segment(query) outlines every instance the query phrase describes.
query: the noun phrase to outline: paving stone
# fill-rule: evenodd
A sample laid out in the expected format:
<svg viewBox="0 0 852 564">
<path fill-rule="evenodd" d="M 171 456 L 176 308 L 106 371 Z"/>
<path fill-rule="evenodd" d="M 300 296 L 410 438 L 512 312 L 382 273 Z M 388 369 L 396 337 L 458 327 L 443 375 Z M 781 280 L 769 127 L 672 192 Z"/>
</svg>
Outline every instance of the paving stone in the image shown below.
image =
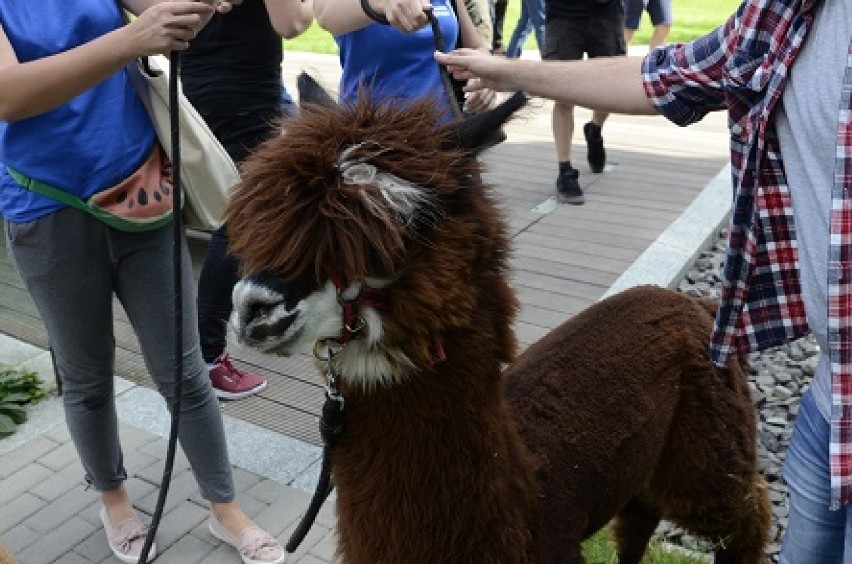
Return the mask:
<svg viewBox="0 0 852 564">
<path fill-rule="evenodd" d="M 282 497 L 255 516 L 255 521 L 272 535 L 278 536 L 290 526 L 295 527 L 295 523 L 302 515 L 309 505 L 310 497 L 307 493 L 291 488 L 285 488 Z"/>
<path fill-rule="evenodd" d="M 46 504 L 45 500 L 33 495 L 28 492 L 26 492 L 4 505 L 2 512 L 0 512 L 0 537 L 4 536 L 6 531 L 12 529 L 28 517 L 41 509 Z"/>
<path fill-rule="evenodd" d="M 336 533 L 332 530 L 330 530 L 311 548 L 310 553 L 323 559 L 326 561 L 331 561 L 335 556 L 338 545 L 338 541 Z"/>
<path fill-rule="evenodd" d="M 63 444 L 71 440 L 67 427 L 63 424 L 64 425 L 57 425 L 47 430 L 43 433 L 44 437 L 54 441 L 58 443 Z"/>
<path fill-rule="evenodd" d="M 79 484 L 70 488 L 63 494 L 55 499 L 51 503 L 24 520 L 24 524 L 33 530 L 42 533 L 49 533 L 70 519 L 85 521 L 78 516 L 81 511 L 92 504 L 92 500 L 98 495 L 92 490 L 86 491 L 85 486 Z M 92 523 L 87 523 L 90 527 Z"/>
<path fill-rule="evenodd" d="M 38 539 L 39 535 L 21 523 L 16 526 L 0 535 L 3 541 L 11 552 L 18 553 Z"/>
<path fill-rule="evenodd" d="M 331 561 L 329 560 L 322 559 L 314 555 L 309 553 L 303 557 L 298 560 L 299 564 L 327 564 Z"/>
<path fill-rule="evenodd" d="M 76 463 L 66 466 L 63 470 L 56 472 L 48 478 L 34 485 L 30 491 L 49 502 L 59 497 L 75 486 L 80 486 L 85 488 L 87 484 L 84 480 L 84 472 L 80 463 Z"/>
<path fill-rule="evenodd" d="M 241 492 L 249 489 L 261 481 L 262 477 L 252 472 L 239 468 L 234 468 L 233 473 L 234 481 L 236 490 Z"/>
<path fill-rule="evenodd" d="M 154 461 L 153 463 L 136 471 L 134 475 L 154 484 L 161 484 L 163 473 L 165 466 L 165 455 L 166 457 L 165 443 L 151 443 L 141 448 L 141 452 L 152 457 Z M 181 474 L 189 472 L 189 464 L 185 462 L 185 458 L 181 461 L 176 452 L 175 462 L 172 471 L 173 480 Z M 162 450 L 158 447 L 163 446 Z"/>
<path fill-rule="evenodd" d="M 75 518 L 66 520 L 50 531 L 50 535 L 42 535 L 25 549 L 17 554 L 20 564 L 46 564 L 58 559 L 68 553 L 72 552 L 74 548 L 93 533 L 93 528 L 91 524 L 80 518 Z"/>
<path fill-rule="evenodd" d="M 0 458 L 0 481 L 6 478 L 50 452 L 59 447 L 58 443 L 43 437 L 39 437 L 15 449 Z"/>
<path fill-rule="evenodd" d="M 67 466 L 74 463 L 82 470 L 82 466 L 79 462 L 79 458 L 73 443 L 70 439 L 66 442 L 61 443 L 58 447 L 39 458 L 40 464 L 52 470 L 57 471 L 63 470 Z"/>
<path fill-rule="evenodd" d="M 4 506 L 10 501 L 28 491 L 37 483 L 50 477 L 53 473 L 48 469 L 36 463 L 32 463 L 27 466 L 20 469 L 0 481 L 0 507 Z"/>
<path fill-rule="evenodd" d="M 202 562 L 207 563 L 208 561 L 207 556 L 214 551 L 215 546 L 200 539 L 192 535 L 184 535 L 177 539 L 177 541 L 169 547 L 157 557 L 156 562 L 159 564 L 193 564 Z M 235 554 L 231 554 L 231 562 L 237 562 L 234 558 Z"/>
<path fill-rule="evenodd" d="M 184 471 L 179 474 L 174 475 L 171 481 L 163 510 L 164 514 L 170 512 L 178 505 L 190 499 L 192 496 L 197 494 L 198 488 L 194 475 L 189 471 Z M 142 497 L 137 502 L 139 507 L 145 512 L 149 514 L 153 514 L 160 494 L 158 488 L 149 494 Z M 158 479 L 155 485 L 159 485 L 160 480 Z"/>
<path fill-rule="evenodd" d="M 75 547 L 74 551 L 88 561 L 95 562 L 100 562 L 106 560 L 115 562 L 104 531 L 103 526 L 98 526 L 95 531 Z"/>
<path fill-rule="evenodd" d="M 213 551 L 205 555 L 204 564 L 234 564 L 239 560 L 238 552 L 232 547 L 221 542 Z M 297 563 L 292 559 L 288 559 L 286 563 L 291 564 Z"/>
<path fill-rule="evenodd" d="M 140 451 L 155 455 L 164 459 L 166 454 L 167 441 L 156 435 L 130 425 L 120 425 L 119 430 L 120 438 L 123 450 L 130 452 Z M 182 454 L 182 450 L 178 444 L 176 452 L 176 467 L 178 462 L 185 459 Z"/>
<path fill-rule="evenodd" d="M 164 550 L 170 547 L 183 537 L 187 535 L 208 518 L 209 513 L 207 509 L 190 502 L 186 501 L 179 504 L 171 510 L 163 514 L 157 534 L 156 539 L 159 547 Z M 208 544 L 215 544 L 211 536 Z"/>
<path fill-rule="evenodd" d="M 86 557 L 75 552 L 71 552 L 62 555 L 56 562 L 56 564 L 93 564 L 101 561 L 96 560 L 92 560 L 87 558 Z"/>
<path fill-rule="evenodd" d="M 283 485 L 273 480 L 267 479 L 262 479 L 256 484 L 244 493 L 266 504 L 272 504 L 282 497 L 286 495 L 286 486 Z"/>
</svg>

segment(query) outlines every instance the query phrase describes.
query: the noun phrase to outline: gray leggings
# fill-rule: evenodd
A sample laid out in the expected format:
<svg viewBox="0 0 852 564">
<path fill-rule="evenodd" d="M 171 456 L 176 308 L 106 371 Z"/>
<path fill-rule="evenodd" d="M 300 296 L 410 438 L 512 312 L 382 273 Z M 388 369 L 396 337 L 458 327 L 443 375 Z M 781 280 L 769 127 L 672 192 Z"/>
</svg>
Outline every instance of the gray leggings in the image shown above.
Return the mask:
<svg viewBox="0 0 852 564">
<path fill-rule="evenodd" d="M 174 377 L 173 225 L 142 233 L 127 233 L 111 229 L 93 217 L 71 207 L 27 223 L 6 222 L 6 236 L 13 260 L 44 321 L 62 380 L 66 422 L 89 481 L 99 492 L 114 489 L 126 479 L 118 431 L 113 382 L 115 351 L 113 320 L 113 294 L 117 296 L 125 310 L 137 336 L 148 370 L 161 393 L 171 407 Z M 179 441 L 187 456 L 203 497 L 212 502 L 228 502 L 235 496 L 221 413 L 200 354 L 191 263 L 183 240 L 183 375 Z"/>
</svg>

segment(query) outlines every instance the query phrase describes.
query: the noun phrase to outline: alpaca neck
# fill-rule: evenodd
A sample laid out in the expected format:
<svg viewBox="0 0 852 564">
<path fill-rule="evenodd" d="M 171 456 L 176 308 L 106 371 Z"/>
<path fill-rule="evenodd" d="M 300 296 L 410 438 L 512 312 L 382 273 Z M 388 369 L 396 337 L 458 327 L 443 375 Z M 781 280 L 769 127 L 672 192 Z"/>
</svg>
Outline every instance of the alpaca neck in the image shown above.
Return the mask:
<svg viewBox="0 0 852 564">
<path fill-rule="evenodd" d="M 332 452 L 333 473 L 338 490 L 339 535 L 344 562 L 526 562 L 529 554 L 529 529 L 535 491 L 532 469 L 503 397 L 499 365 L 482 371 L 482 362 L 453 363 L 449 361 L 415 374 L 409 381 L 360 393 L 354 390 L 346 393 L 346 431 Z"/>
</svg>

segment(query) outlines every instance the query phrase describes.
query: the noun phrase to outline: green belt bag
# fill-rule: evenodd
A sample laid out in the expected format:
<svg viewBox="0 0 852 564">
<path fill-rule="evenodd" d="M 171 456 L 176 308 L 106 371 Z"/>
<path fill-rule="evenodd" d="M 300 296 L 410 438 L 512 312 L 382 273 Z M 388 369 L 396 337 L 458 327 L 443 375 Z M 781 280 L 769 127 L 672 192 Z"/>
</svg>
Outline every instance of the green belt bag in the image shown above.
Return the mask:
<svg viewBox="0 0 852 564">
<path fill-rule="evenodd" d="M 150 176 L 146 188 L 139 185 L 139 177 L 136 173 L 118 186 L 96 194 L 85 200 L 68 193 L 60 189 L 32 178 L 6 165 L 7 171 L 15 182 L 26 189 L 88 213 L 112 228 L 127 232 L 142 232 L 157 229 L 170 222 L 173 214 L 172 201 L 172 188 L 170 182 L 158 179 L 153 189 Z"/>
</svg>

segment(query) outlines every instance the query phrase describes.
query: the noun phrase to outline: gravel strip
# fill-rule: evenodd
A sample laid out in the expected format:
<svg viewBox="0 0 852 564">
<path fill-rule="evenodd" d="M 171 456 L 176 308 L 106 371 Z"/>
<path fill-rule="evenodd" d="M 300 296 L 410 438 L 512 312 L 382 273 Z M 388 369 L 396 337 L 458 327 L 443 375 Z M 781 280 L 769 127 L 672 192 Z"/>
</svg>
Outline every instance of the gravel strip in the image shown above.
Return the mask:
<svg viewBox="0 0 852 564">
<path fill-rule="evenodd" d="M 788 520 L 787 491 L 781 475 L 781 469 L 792 431 L 793 421 L 799 406 L 801 395 L 813 376 L 818 358 L 819 348 L 810 336 L 785 345 L 750 355 L 749 385 L 758 416 L 758 456 L 762 471 L 768 482 L 773 509 L 773 519 L 770 544 L 767 550 L 767 562 L 777 563 L 780 545 Z M 725 256 L 726 231 L 722 231 L 710 250 L 701 253 L 678 287 L 679 291 L 694 296 L 718 298 L 720 289 L 720 275 Z M 661 531 L 666 541 L 700 552 L 709 552 L 710 547 L 673 526 L 663 524 Z"/>
</svg>

